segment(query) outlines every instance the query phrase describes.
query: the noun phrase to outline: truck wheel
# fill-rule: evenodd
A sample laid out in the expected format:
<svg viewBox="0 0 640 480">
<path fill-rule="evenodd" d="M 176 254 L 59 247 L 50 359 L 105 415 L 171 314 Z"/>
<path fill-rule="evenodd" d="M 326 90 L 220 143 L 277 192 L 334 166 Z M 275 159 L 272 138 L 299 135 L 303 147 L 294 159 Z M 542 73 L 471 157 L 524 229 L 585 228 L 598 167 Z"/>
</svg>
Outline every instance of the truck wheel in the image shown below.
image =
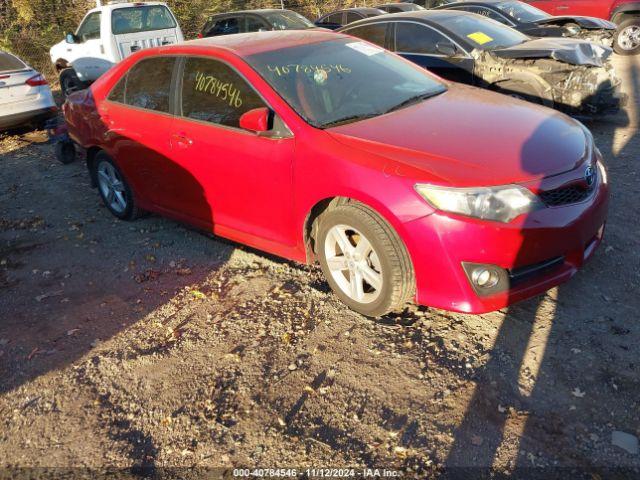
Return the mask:
<svg viewBox="0 0 640 480">
<path fill-rule="evenodd" d="M 414 292 L 414 274 L 410 258 L 400 238 L 390 225 L 375 212 L 363 204 L 351 203 L 327 211 L 320 218 L 315 250 L 322 270 L 332 290 L 348 307 L 366 316 L 376 317 L 403 308 Z"/>
<path fill-rule="evenodd" d="M 626 56 L 640 53 L 640 17 L 633 17 L 624 21 L 619 25 L 614 38 L 614 49 L 617 54 Z"/>
<path fill-rule="evenodd" d="M 86 86 L 78 77 L 74 69 L 72 68 L 66 68 L 60 72 L 59 80 L 62 93 L 65 97 L 74 92 L 86 88 Z"/>
<path fill-rule="evenodd" d="M 63 164 L 69 164 L 75 161 L 76 157 L 76 153 L 75 146 L 72 141 L 68 140 L 58 141 L 55 145 L 55 150 L 56 158 Z"/>
</svg>

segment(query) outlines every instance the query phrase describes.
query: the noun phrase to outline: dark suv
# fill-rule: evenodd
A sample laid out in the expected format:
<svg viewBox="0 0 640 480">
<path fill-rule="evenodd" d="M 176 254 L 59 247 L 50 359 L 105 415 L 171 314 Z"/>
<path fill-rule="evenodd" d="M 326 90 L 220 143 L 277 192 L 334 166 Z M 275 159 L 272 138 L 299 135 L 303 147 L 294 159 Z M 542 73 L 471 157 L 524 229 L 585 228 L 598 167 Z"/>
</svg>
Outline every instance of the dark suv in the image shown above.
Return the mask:
<svg viewBox="0 0 640 480">
<path fill-rule="evenodd" d="M 289 10 L 281 9 L 258 9 L 219 14 L 210 17 L 199 35 L 200 38 L 232 34 L 251 32 L 277 30 L 299 30 L 315 28 L 315 25 L 298 13 Z"/>
</svg>

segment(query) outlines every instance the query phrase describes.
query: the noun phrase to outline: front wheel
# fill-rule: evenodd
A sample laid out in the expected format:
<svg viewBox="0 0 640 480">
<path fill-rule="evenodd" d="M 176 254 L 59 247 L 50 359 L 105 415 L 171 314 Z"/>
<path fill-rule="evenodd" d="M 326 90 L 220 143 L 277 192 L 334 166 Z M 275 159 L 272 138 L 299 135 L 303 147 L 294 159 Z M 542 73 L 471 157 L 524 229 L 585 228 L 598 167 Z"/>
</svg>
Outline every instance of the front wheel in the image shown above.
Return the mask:
<svg viewBox="0 0 640 480">
<path fill-rule="evenodd" d="M 617 54 L 626 56 L 640 53 L 640 17 L 635 17 L 626 20 L 619 25 L 614 38 L 614 49 Z"/>
<path fill-rule="evenodd" d="M 403 308 L 414 292 L 414 277 L 412 265 L 403 243 L 391 226 L 375 212 L 362 204 L 350 203 L 335 208 L 323 214 L 320 220 L 316 245 L 316 252 L 323 272 L 334 293 L 350 308 L 364 315 L 375 317 Z"/>
</svg>

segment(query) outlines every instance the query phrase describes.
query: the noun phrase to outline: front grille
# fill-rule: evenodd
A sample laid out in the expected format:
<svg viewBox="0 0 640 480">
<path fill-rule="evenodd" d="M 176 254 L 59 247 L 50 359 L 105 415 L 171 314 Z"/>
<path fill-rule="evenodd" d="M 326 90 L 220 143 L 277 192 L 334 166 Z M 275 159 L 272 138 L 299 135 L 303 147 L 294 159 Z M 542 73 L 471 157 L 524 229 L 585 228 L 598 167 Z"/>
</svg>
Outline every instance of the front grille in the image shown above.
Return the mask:
<svg viewBox="0 0 640 480">
<path fill-rule="evenodd" d="M 598 170 L 596 167 L 594 180 L 591 186 L 575 184 L 552 190 L 545 191 L 540 193 L 540 197 L 545 204 L 550 207 L 555 207 L 569 205 L 579 203 L 587 199 L 593 192 L 598 183 Z"/>
</svg>

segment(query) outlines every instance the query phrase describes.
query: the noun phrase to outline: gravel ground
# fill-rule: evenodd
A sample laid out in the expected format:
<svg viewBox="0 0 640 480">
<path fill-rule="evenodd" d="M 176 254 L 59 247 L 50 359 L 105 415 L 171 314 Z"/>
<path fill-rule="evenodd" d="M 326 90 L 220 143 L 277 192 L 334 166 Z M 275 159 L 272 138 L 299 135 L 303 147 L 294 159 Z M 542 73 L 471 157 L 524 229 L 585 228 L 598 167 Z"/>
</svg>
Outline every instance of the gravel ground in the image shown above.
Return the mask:
<svg viewBox="0 0 640 480">
<path fill-rule="evenodd" d="M 0 461 L 12 477 L 26 467 L 71 468 L 72 476 L 108 467 L 163 476 L 187 475 L 168 467 L 388 468 L 412 477 L 444 476 L 462 478 L 517 471 L 524 477 L 627 478 L 640 474 L 640 457 L 611 443 L 615 431 L 640 437 L 640 294 L 640 174 L 637 106 L 640 99 L 640 59 L 615 59 L 633 101 L 624 113 L 589 124 L 608 164 L 613 197 L 605 242 L 593 260 L 569 283 L 515 307 L 481 316 L 462 315 L 418 307 L 375 321 L 346 310 L 328 290 L 318 268 L 297 265 L 201 233 L 154 215 L 129 224 L 112 218 L 89 185 L 83 164 L 59 165 L 41 132 L 0 138 Z"/>
</svg>

